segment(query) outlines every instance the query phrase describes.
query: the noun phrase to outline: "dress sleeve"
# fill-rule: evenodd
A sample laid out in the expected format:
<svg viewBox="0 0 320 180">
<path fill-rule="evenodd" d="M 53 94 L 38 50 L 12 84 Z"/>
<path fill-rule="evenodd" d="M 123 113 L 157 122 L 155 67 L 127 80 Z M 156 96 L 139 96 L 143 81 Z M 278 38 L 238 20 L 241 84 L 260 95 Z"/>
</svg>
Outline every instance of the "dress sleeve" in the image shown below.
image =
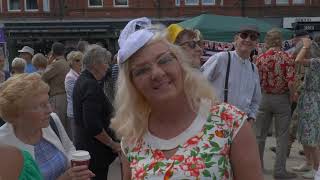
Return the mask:
<svg viewBox="0 0 320 180">
<path fill-rule="evenodd" d="M 219 116 L 222 127 L 229 132 L 228 134 L 232 141 L 233 141 L 239 131 L 246 121 L 248 117 L 245 113 L 239 110 L 239 109 L 232 105 L 225 103 L 223 103 L 217 106 L 214 106 L 214 108 L 212 108 L 211 112 L 217 116 Z"/>
<path fill-rule="evenodd" d="M 24 164 L 21 172 L 19 178 L 19 180 L 31 180 L 29 179 L 36 180 L 41 180 L 43 179 L 41 175 L 40 171 L 37 165 L 30 154 L 26 151 L 22 151 L 22 153 L 24 160 Z"/>
</svg>

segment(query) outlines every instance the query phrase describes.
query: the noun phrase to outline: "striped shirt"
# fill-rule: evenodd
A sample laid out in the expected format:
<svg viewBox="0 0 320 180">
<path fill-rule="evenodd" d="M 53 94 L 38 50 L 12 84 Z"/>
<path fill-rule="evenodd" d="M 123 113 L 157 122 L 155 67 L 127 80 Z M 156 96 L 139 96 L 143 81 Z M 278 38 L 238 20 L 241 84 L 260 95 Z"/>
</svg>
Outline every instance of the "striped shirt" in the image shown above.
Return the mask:
<svg viewBox="0 0 320 180">
<path fill-rule="evenodd" d="M 67 157 L 52 144 L 43 138 L 41 138 L 41 140 L 36 144 L 35 145 L 35 159 L 42 175 L 45 180 L 55 180 L 65 172 L 67 168 L 68 162 Z"/>
</svg>

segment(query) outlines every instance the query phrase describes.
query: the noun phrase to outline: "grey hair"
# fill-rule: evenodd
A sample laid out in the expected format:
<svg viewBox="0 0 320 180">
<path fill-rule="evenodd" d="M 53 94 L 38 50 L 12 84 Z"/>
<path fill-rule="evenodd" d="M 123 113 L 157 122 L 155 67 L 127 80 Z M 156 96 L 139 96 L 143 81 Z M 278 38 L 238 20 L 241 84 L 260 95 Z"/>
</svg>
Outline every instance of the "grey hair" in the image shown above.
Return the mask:
<svg viewBox="0 0 320 180">
<path fill-rule="evenodd" d="M 14 58 L 11 65 L 12 65 L 12 69 L 13 69 L 19 73 L 23 73 L 27 63 L 26 62 L 24 59 L 16 57 L 17 58 Z"/>
<path fill-rule="evenodd" d="M 310 58 L 316 58 L 320 57 L 320 48 L 318 44 L 315 42 L 313 40 L 310 48 Z M 301 40 L 296 46 L 296 48 L 293 54 L 294 54 L 295 57 L 300 51 L 303 47 L 303 43 Z"/>
<path fill-rule="evenodd" d="M 111 63 L 111 59 L 110 52 L 104 48 L 98 45 L 91 45 L 87 47 L 89 48 L 88 49 L 85 53 L 83 57 L 83 69 L 91 69 L 94 64 L 102 64 L 104 63 L 109 64 Z"/>
</svg>

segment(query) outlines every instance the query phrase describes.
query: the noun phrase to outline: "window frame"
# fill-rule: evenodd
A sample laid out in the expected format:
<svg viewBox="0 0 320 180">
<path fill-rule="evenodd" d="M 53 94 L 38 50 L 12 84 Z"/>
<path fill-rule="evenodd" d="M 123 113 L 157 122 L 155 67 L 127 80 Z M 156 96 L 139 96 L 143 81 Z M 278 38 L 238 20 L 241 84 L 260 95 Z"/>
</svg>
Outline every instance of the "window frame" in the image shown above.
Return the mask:
<svg viewBox="0 0 320 180">
<path fill-rule="evenodd" d="M 45 12 L 50 12 L 50 0 L 43 0 L 43 10 Z M 45 6 L 45 2 L 44 4 L 45 1 L 49 2 L 47 3 L 48 7 L 48 8 L 46 11 Z"/>
<path fill-rule="evenodd" d="M 12 0 L 8 0 L 7 3 L 8 12 L 21 12 L 21 8 L 19 3 L 19 9 L 10 9 L 10 1 Z"/>
<path fill-rule="evenodd" d="M 37 6 L 38 8 L 36 9 L 27 9 L 27 0 L 24 0 L 24 10 L 27 12 L 35 12 L 39 11 L 39 10 L 38 1 L 36 0 Z"/>
<path fill-rule="evenodd" d="M 181 6 L 181 1 L 179 0 L 175 0 L 175 6 Z M 177 4 L 177 2 L 178 2 L 178 3 Z"/>
<path fill-rule="evenodd" d="M 297 3 L 293 2 L 296 0 L 292 0 L 292 5 L 297 6 L 305 6 L 306 5 L 306 1 L 304 0 L 303 1 L 303 3 Z"/>
<path fill-rule="evenodd" d="M 205 0 L 201 0 L 202 5 L 207 6 L 211 6 L 216 5 L 216 0 L 212 0 L 212 3 L 206 3 L 202 2 Z"/>
<path fill-rule="evenodd" d="M 275 1 L 276 6 L 288 6 L 289 4 L 289 0 L 285 0 L 288 1 L 286 3 L 282 3 L 281 1 L 281 3 L 277 2 L 278 0 Z"/>
<path fill-rule="evenodd" d="M 103 0 L 101 0 L 101 5 L 90 5 L 90 0 L 86 1 L 88 2 L 88 8 L 102 8 L 104 4 L 102 3 L 104 3 Z"/>
<path fill-rule="evenodd" d="M 187 0 L 184 0 L 185 6 L 198 6 L 199 4 L 199 0 L 195 0 L 197 1 L 197 3 L 187 4 L 187 1 L 186 3 Z"/>
<path fill-rule="evenodd" d="M 115 4 L 116 0 L 113 0 L 113 6 L 116 7 L 129 7 L 129 0 L 125 0 L 127 1 L 127 5 L 116 5 L 116 2 Z"/>
</svg>

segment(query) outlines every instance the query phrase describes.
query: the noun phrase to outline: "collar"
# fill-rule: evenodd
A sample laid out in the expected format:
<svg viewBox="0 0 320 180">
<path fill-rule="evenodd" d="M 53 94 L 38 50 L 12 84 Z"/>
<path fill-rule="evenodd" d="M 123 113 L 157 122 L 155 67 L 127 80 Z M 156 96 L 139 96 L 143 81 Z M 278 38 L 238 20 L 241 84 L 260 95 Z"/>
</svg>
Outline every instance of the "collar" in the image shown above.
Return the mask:
<svg viewBox="0 0 320 180">
<path fill-rule="evenodd" d="M 78 77 L 80 74 L 76 72 L 76 71 L 71 68 L 70 67 L 70 71 L 74 76 Z"/>
<path fill-rule="evenodd" d="M 234 51 L 235 53 L 234 52 L 235 55 L 237 60 L 242 63 L 245 64 L 246 64 L 247 61 L 250 61 L 250 57 L 246 58 L 245 59 L 239 56 L 236 50 Z"/>
</svg>

